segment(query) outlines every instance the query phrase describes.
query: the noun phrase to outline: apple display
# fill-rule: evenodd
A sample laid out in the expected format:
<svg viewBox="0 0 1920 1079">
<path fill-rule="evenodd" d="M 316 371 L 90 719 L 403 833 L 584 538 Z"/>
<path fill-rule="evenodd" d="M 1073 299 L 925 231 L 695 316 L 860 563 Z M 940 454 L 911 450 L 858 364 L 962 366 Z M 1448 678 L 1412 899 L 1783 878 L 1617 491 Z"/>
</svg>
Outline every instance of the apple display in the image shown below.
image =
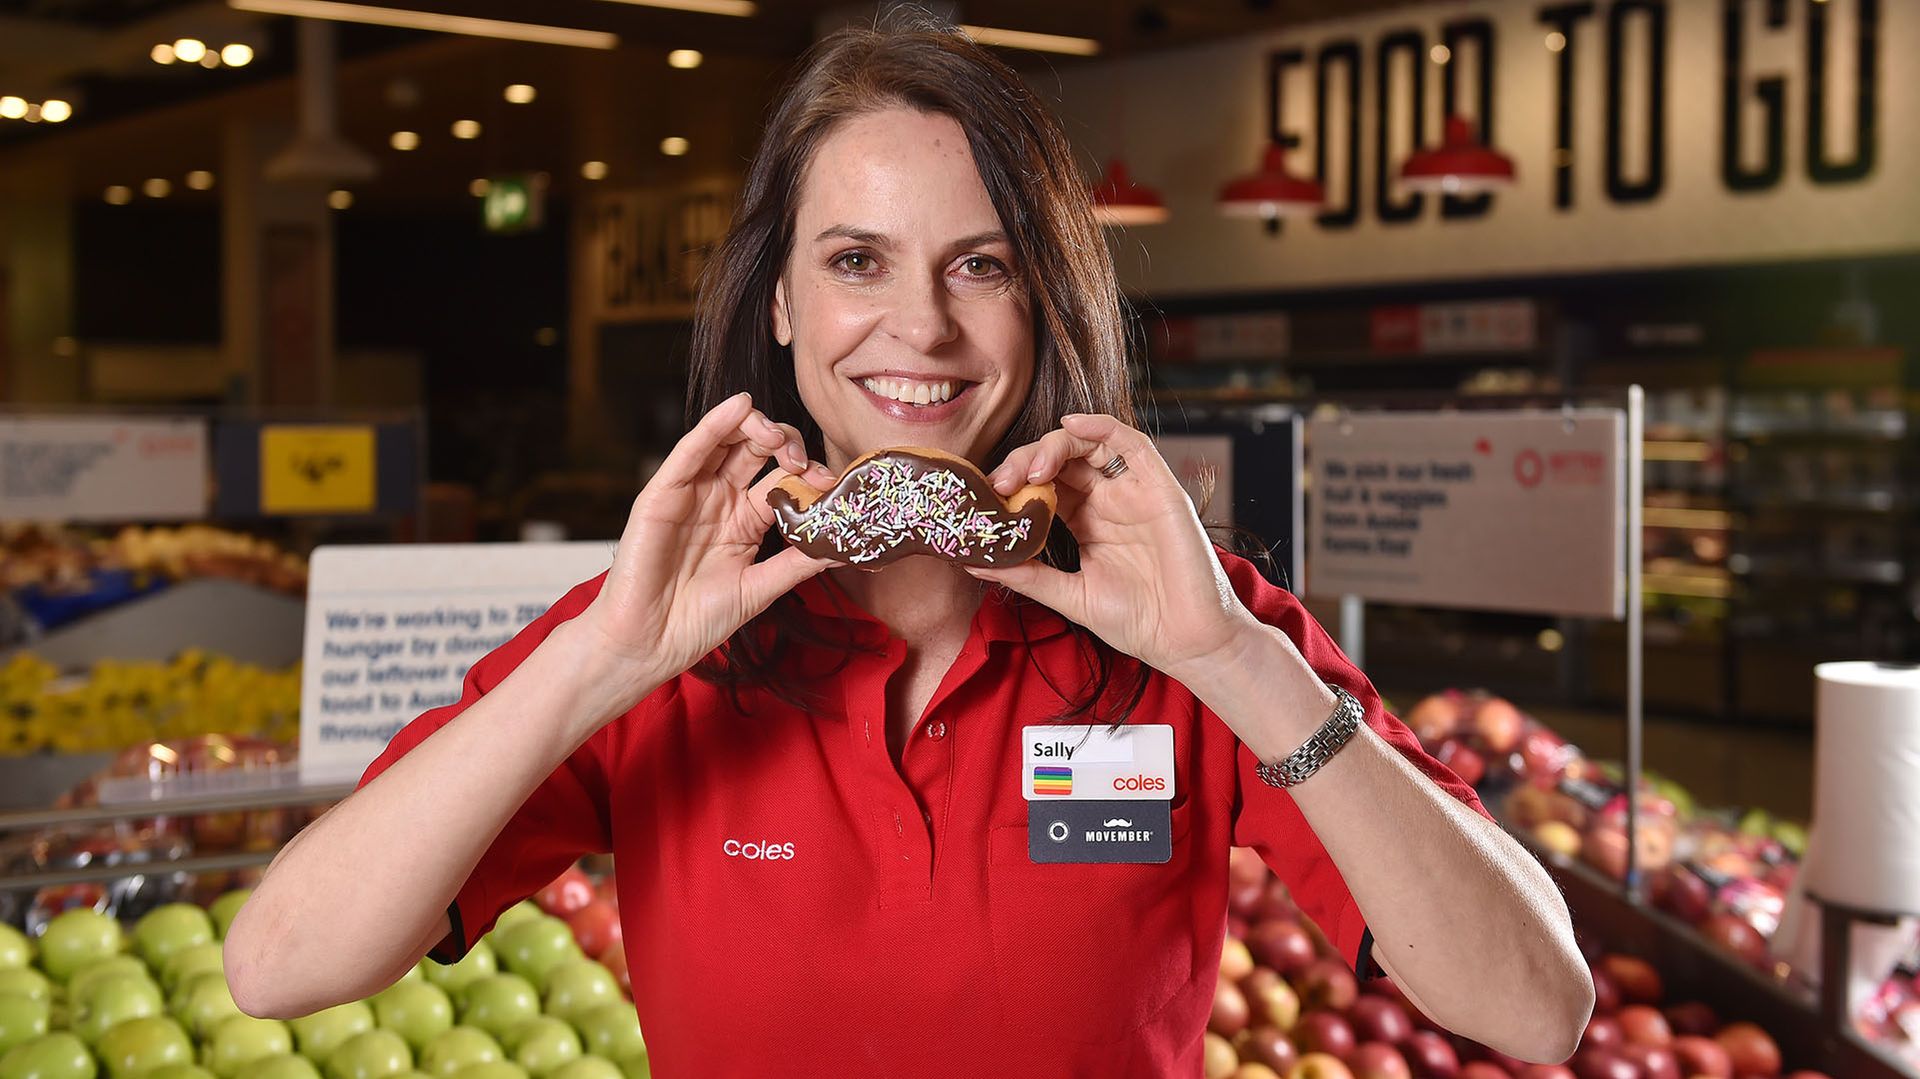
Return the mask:
<svg viewBox="0 0 1920 1079">
<path fill-rule="evenodd" d="M 1243 941 L 1229 937 L 1223 944 L 1219 967 L 1219 975 L 1221 979 L 1238 983 L 1252 973 L 1255 968 L 1253 957 Z M 591 953 L 593 949 L 584 949 Z"/>
<path fill-rule="evenodd" d="M 625 1075 L 619 1067 L 607 1059 L 592 1055 L 584 1055 L 560 1067 L 549 1074 L 548 1079 L 625 1079 Z"/>
<path fill-rule="evenodd" d="M 478 1028 L 467 1026 L 455 1026 L 429 1040 L 418 1054 L 418 1069 L 430 1076 L 444 1079 L 472 1064 L 501 1061 L 505 1059 L 505 1052 L 492 1036 Z"/>
<path fill-rule="evenodd" d="M 1271 1026 L 1283 1031 L 1291 1029 L 1301 1014 L 1301 1001 L 1289 983 L 1282 979 L 1269 968 L 1258 968 L 1241 982 L 1241 988 L 1250 1008 L 1253 1021 Z"/>
<path fill-rule="evenodd" d="M 240 909 L 250 897 L 252 893 L 252 889 L 236 889 L 222 894 L 209 905 L 208 912 L 214 926 L 217 939 L 223 939 Z"/>
<path fill-rule="evenodd" d="M 1572 1067 L 1577 1079 L 1641 1079 L 1637 1066 L 1617 1054 L 1613 1049 L 1592 1045 L 1581 1048 L 1572 1059 Z"/>
<path fill-rule="evenodd" d="M 1641 1079 L 1683 1079 L 1678 1058 L 1670 1049 L 1629 1042 L 1619 1050 L 1619 1056 L 1637 1066 Z"/>
<path fill-rule="evenodd" d="M 193 1044 L 184 1029 L 170 1018 L 150 1016 L 128 1020 L 108 1029 L 94 1048 L 110 1079 L 134 1079 L 162 1066 L 193 1063 Z"/>
<path fill-rule="evenodd" d="M 1609 954 L 1602 957 L 1601 967 L 1619 988 L 1623 1000 L 1629 1003 L 1658 1004 L 1663 994 L 1662 981 L 1656 969 L 1642 958 L 1618 954 Z"/>
<path fill-rule="evenodd" d="M 1616 982 L 1602 970 L 1593 967 L 1590 971 L 1595 993 L 1594 1014 L 1603 1016 L 1616 1014 L 1622 1003 L 1621 995 Z"/>
<path fill-rule="evenodd" d="M 475 942 L 470 950 L 455 963 L 443 965 L 429 960 L 423 969 L 424 979 L 446 992 L 457 1002 L 465 988 L 474 982 L 499 972 L 496 956 L 490 944 L 485 939 Z"/>
<path fill-rule="evenodd" d="M 254 1061 L 240 1069 L 234 1079 L 321 1079 L 319 1071 L 307 1057 L 293 1054 L 282 1054 Z"/>
<path fill-rule="evenodd" d="M 165 1065 L 144 1074 L 140 1079 L 217 1079 L 212 1072 L 202 1066 L 190 1063 Z"/>
<path fill-rule="evenodd" d="M 1300 973 L 1316 960 L 1317 954 L 1312 937 L 1298 922 L 1282 919 L 1272 919 L 1255 924 L 1246 942 L 1255 959 L 1284 977 L 1291 977 Z"/>
<path fill-rule="evenodd" d="M 1736 1022 L 1722 1029 L 1714 1038 L 1727 1052 L 1736 1075 L 1743 1077 L 1759 1077 L 1769 1079 L 1779 1074 L 1782 1064 L 1780 1051 L 1771 1037 L 1754 1023 Z"/>
<path fill-rule="evenodd" d="M 73 1028 L 88 1044 L 97 1046 L 104 1034 L 112 1027 L 127 1020 L 164 1015 L 166 1009 L 159 988 L 143 975 L 122 974 L 97 981 L 91 985 L 89 995 L 73 1017 Z"/>
<path fill-rule="evenodd" d="M 1456 1079 L 1510 1079 L 1513 1073 L 1493 1063 L 1482 1061 L 1474 1061 L 1463 1064 Z"/>
<path fill-rule="evenodd" d="M 1516 1079 L 1578 1079 L 1570 1068 L 1563 1065 L 1534 1063 L 1526 1065 L 1514 1074 Z"/>
<path fill-rule="evenodd" d="M 1339 1014 L 1325 1011 L 1309 1011 L 1300 1017 L 1290 1034 L 1292 1041 L 1305 1057 L 1316 1053 L 1343 1059 L 1356 1048 L 1357 1042 L 1350 1023 Z"/>
<path fill-rule="evenodd" d="M 171 993 L 193 976 L 211 973 L 224 975 L 223 946 L 216 942 L 189 947 L 172 955 L 161 970 L 161 985 Z"/>
<path fill-rule="evenodd" d="M 1365 1042 L 1358 1045 L 1345 1061 L 1357 1079 L 1412 1079 L 1412 1072 L 1405 1058 L 1391 1045 L 1378 1042 Z"/>
<path fill-rule="evenodd" d="M 218 1079 L 234 1079 L 242 1069 L 257 1061 L 292 1054 L 293 1040 L 289 1027 L 280 1020 L 257 1018 L 243 1014 L 223 1021 L 214 1030 L 211 1038 L 203 1048 L 203 1061 Z"/>
<path fill-rule="evenodd" d="M 1667 1007 L 1663 1014 L 1675 1035 L 1694 1035 L 1709 1039 L 1720 1027 L 1720 1021 L 1713 1008 L 1701 1001 L 1689 1001 Z"/>
<path fill-rule="evenodd" d="M 1485 777 L 1487 770 L 1486 759 L 1458 738 L 1450 738 L 1443 741 L 1433 755 L 1467 786 L 1477 786 Z"/>
<path fill-rule="evenodd" d="M 1298 1061 L 1300 1054 L 1281 1029 L 1268 1025 L 1261 1025 L 1252 1028 L 1247 1032 L 1243 1052 L 1253 1060 L 1271 1068 L 1278 1074 L 1287 1075 Z"/>
<path fill-rule="evenodd" d="M 438 987 L 420 980 L 401 981 L 376 995 L 372 1001 L 377 1025 L 400 1035 L 412 1051 L 419 1052 L 429 1041 L 451 1029 L 454 1024 L 453 1006 L 446 993 Z"/>
<path fill-rule="evenodd" d="M 495 945 L 500 959 L 508 971 L 526 979 L 538 989 L 544 989 L 546 974 L 561 963 L 583 956 L 566 922 L 542 915 L 516 924 L 502 931 Z"/>
<path fill-rule="evenodd" d="M 1308 966 L 1295 983 L 1303 1006 L 1309 1010 L 1320 1009 L 1343 1012 L 1355 1003 L 1359 995 L 1356 977 L 1341 959 L 1318 959 Z"/>
<path fill-rule="evenodd" d="M 1583 848 L 1583 840 L 1579 831 L 1565 821 L 1547 820 L 1534 824 L 1531 830 L 1533 837 L 1538 844 L 1552 853 L 1571 859 L 1579 856 Z"/>
<path fill-rule="evenodd" d="M 1311 1052 L 1302 1056 L 1288 1075 L 1286 1079 L 1353 1079 L 1353 1074 L 1340 1058 L 1324 1052 Z"/>
<path fill-rule="evenodd" d="M 135 924 L 133 934 L 137 950 L 151 968 L 163 969 L 168 958 L 187 947 L 213 942 L 215 936 L 214 925 L 205 910 L 192 904 L 176 902 L 156 907 L 141 917 Z"/>
<path fill-rule="evenodd" d="M 552 916 L 564 918 L 581 909 L 596 898 L 592 879 L 577 865 L 573 865 L 534 895 L 534 902 L 546 913 Z"/>
<path fill-rule="evenodd" d="M 1457 691 L 1447 691 L 1421 699 L 1404 718 L 1404 722 L 1416 735 L 1424 745 L 1433 745 L 1461 730 L 1467 719 L 1469 704 L 1465 696 Z"/>
<path fill-rule="evenodd" d="M 15 1047 L 0 1055 L 0 1079 L 94 1079 L 99 1069 L 95 1059 L 77 1036 L 69 1032 L 61 1031 L 43 1036 Z"/>
<path fill-rule="evenodd" d="M 1733 1064 L 1727 1050 L 1712 1038 L 1688 1034 L 1675 1037 L 1671 1047 L 1681 1066 L 1683 1074 L 1690 1077 L 1699 1076 L 1709 1079 L 1733 1079 Z"/>
<path fill-rule="evenodd" d="M 64 983 L 75 973 L 88 964 L 115 955 L 122 949 L 123 935 L 119 923 L 109 916 L 87 908 L 76 908 L 59 913 L 48 923 L 39 940 L 42 968 L 53 980 Z"/>
<path fill-rule="evenodd" d="M 1737 956 L 1750 965 L 1764 969 L 1772 962 L 1767 939 L 1749 922 L 1734 914 L 1721 912 L 1710 915 L 1699 927 L 1701 934 L 1721 947 Z"/>
<path fill-rule="evenodd" d="M 8 924 L 0 923 L 0 970 L 25 968 L 31 965 L 34 957 L 34 948 L 32 942 L 24 933 Z"/>
<path fill-rule="evenodd" d="M 1251 1012 L 1247 999 L 1234 984 L 1223 981 L 1216 981 L 1213 1001 L 1208 1022 L 1208 1029 L 1229 1038 L 1247 1028 L 1251 1020 Z"/>
<path fill-rule="evenodd" d="M 1655 879 L 1655 904 L 1692 924 L 1697 924 L 1706 919 L 1710 912 L 1712 903 L 1712 890 L 1700 876 L 1684 865 L 1674 864 L 1663 869 Z"/>
<path fill-rule="evenodd" d="M 1667 1047 L 1673 1039 L 1673 1032 L 1665 1017 L 1659 1010 L 1643 1003 L 1624 1006 L 1616 1016 L 1621 1028 L 1625 1042 L 1659 1048 Z"/>
<path fill-rule="evenodd" d="M 1457 1079 L 1460 1068 L 1457 1052 L 1446 1037 L 1434 1031 L 1418 1030 L 1400 1047 L 1416 1079 Z"/>
<path fill-rule="evenodd" d="M 1285 1079 L 1266 1065 L 1256 1062 L 1242 1062 L 1231 1075 L 1229 1079 Z"/>
<path fill-rule="evenodd" d="M 413 1064 L 411 1053 L 404 1039 L 394 1031 L 375 1029 L 357 1034 L 341 1044 L 327 1057 L 324 1068 L 327 1079 L 384 1079 L 410 1070 Z"/>
<path fill-rule="evenodd" d="M 49 1000 L 21 995 L 0 995 L 0 1057 L 16 1047 L 45 1037 L 49 1033 L 52 1009 Z"/>
<path fill-rule="evenodd" d="M 634 1056 L 623 1058 L 617 1062 L 627 1079 L 651 1079 L 651 1073 L 650 1060 L 647 1054 L 643 1053 Z"/>
<path fill-rule="evenodd" d="M 1609 1049 L 1615 1049 L 1625 1042 L 1624 1031 L 1616 1017 L 1594 1015 L 1589 1021 L 1580 1044 Z"/>
<path fill-rule="evenodd" d="M 53 987 L 45 975 L 32 968 L 14 968 L 0 970 L 0 995 L 14 995 L 31 997 L 40 1000 L 50 1000 L 53 994 Z"/>
<path fill-rule="evenodd" d="M 456 1079 L 530 1079 L 524 1068 L 510 1061 L 503 1060 L 495 1062 L 485 1062 L 472 1065 L 454 1074 Z"/>
<path fill-rule="evenodd" d="M 493 932 L 501 932 L 523 922 L 535 920 L 546 915 L 530 898 L 516 904 L 501 913 L 495 921 Z"/>
<path fill-rule="evenodd" d="M 1203 1036 L 1203 1076 L 1207 1079 L 1228 1079 L 1237 1068 L 1239 1063 L 1239 1058 L 1233 1047 L 1226 1039 L 1208 1030 Z"/>
<path fill-rule="evenodd" d="M 602 1005 L 621 1002 L 623 997 L 614 976 L 606 967 L 591 959 L 582 958 L 563 962 L 548 972 L 544 1008 L 547 1014 L 571 1021 L 580 1013 Z"/>
<path fill-rule="evenodd" d="M 1349 1017 L 1360 1040 L 1396 1045 L 1405 1041 L 1416 1030 L 1407 1011 L 1396 1001 L 1383 996 L 1365 995 L 1356 1000 L 1349 1009 Z"/>
<path fill-rule="evenodd" d="M 207 1038 L 218 1025 L 231 1017 L 241 1015 L 224 978 L 211 975 L 198 975 L 191 983 L 192 987 L 180 1017 L 197 1038 Z"/>
<path fill-rule="evenodd" d="M 581 1037 L 586 1051 L 613 1061 L 620 1061 L 633 1054 L 646 1052 L 646 1047 L 635 1008 L 631 1003 L 623 1001 L 588 1009 L 573 1019 L 573 1024 Z"/>
<path fill-rule="evenodd" d="M 467 987 L 463 996 L 463 1010 L 459 1020 L 464 1024 L 476 1027 L 503 1041 L 510 1030 L 540 1014 L 540 999 L 533 986 L 523 978 L 512 974 L 496 974 L 477 980 Z"/>
<path fill-rule="evenodd" d="M 290 1020 L 289 1024 L 301 1055 L 318 1064 L 324 1064 L 333 1052 L 351 1038 L 375 1028 L 376 1023 L 372 1008 L 364 1001 L 352 1001 L 328 1008 L 307 1016 Z"/>
<path fill-rule="evenodd" d="M 580 1039 L 575 1030 L 563 1020 L 547 1015 L 524 1022 L 514 1029 L 503 1044 L 513 1059 L 531 1075 L 542 1079 L 559 1068 L 583 1056 Z"/>
</svg>

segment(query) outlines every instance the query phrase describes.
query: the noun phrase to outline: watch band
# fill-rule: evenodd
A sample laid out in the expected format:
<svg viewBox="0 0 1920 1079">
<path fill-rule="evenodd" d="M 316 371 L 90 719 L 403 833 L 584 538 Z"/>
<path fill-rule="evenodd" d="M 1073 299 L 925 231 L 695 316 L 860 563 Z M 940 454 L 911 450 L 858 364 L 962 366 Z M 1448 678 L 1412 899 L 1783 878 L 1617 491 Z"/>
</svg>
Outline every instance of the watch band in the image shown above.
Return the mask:
<svg viewBox="0 0 1920 1079">
<path fill-rule="evenodd" d="M 1364 717 L 1364 708 L 1353 695 L 1339 686 L 1328 685 L 1338 698 L 1335 709 L 1329 717 L 1301 747 L 1279 761 L 1259 764 L 1255 774 L 1268 785 L 1285 789 L 1298 785 L 1310 777 L 1337 753 L 1355 734 Z"/>
</svg>

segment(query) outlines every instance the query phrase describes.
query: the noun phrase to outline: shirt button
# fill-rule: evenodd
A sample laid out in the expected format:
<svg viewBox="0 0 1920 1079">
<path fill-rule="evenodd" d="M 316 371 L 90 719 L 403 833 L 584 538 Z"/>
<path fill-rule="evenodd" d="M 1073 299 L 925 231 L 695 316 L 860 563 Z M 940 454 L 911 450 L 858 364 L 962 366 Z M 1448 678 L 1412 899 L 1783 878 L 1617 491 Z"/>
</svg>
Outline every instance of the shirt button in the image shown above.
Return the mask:
<svg viewBox="0 0 1920 1079">
<path fill-rule="evenodd" d="M 934 740 L 943 739 L 947 733 L 947 726 L 944 721 L 937 720 L 927 724 L 925 729 L 927 737 Z"/>
</svg>

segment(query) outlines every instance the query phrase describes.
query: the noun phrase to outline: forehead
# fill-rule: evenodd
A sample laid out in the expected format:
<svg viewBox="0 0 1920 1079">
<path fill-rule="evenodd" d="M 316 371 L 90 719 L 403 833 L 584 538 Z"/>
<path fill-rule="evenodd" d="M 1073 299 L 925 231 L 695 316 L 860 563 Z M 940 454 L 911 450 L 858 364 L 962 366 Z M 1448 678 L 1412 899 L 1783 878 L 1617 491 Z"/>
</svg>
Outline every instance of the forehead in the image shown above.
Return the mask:
<svg viewBox="0 0 1920 1079">
<path fill-rule="evenodd" d="M 951 117 L 896 107 L 858 116 L 841 123 L 820 143 L 804 175 L 796 215 L 799 240 L 806 243 L 822 228 L 843 224 L 884 234 L 904 242 L 938 240 L 999 229 L 1001 223 L 977 169 L 964 130 Z"/>
</svg>

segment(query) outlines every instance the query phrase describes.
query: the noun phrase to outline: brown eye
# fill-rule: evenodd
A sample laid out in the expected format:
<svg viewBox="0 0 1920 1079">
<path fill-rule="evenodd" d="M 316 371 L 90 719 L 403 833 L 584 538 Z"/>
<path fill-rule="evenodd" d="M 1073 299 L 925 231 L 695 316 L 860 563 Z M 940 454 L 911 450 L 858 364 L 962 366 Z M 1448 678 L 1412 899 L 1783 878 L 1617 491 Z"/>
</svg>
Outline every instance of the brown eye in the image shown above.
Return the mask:
<svg viewBox="0 0 1920 1079">
<path fill-rule="evenodd" d="M 966 258 L 962 265 L 965 276 L 985 277 L 994 275 L 1000 272 L 1000 266 L 995 260 L 985 256 L 975 255 Z"/>
<path fill-rule="evenodd" d="M 871 257 L 861 252 L 848 252 L 835 259 L 834 264 L 845 271 L 858 275 L 865 275 L 873 270 L 873 261 Z"/>
</svg>

